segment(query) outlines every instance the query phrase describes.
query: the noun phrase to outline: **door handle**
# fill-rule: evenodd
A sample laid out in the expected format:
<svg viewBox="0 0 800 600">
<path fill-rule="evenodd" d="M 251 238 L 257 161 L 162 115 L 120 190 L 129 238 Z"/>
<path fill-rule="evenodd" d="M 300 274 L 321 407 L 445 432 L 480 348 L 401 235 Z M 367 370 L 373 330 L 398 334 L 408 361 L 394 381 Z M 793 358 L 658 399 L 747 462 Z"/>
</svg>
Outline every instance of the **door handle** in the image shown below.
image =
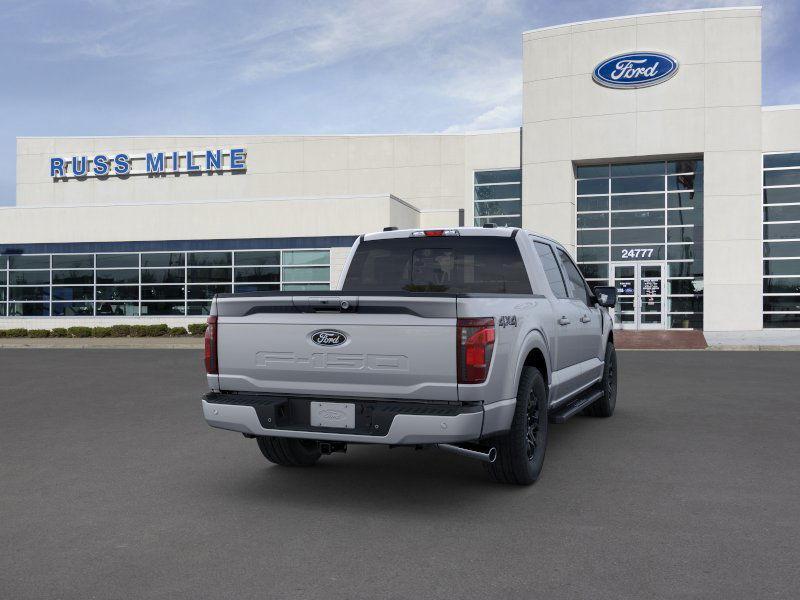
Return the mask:
<svg viewBox="0 0 800 600">
<path fill-rule="evenodd" d="M 564 326 L 570 324 L 570 320 L 565 316 L 563 316 L 558 320 L 558 324 Z"/>
<path fill-rule="evenodd" d="M 588 323 L 592 320 L 591 319 L 588 315 L 584 314 L 581 318 L 580 316 L 580 322 L 583 323 Z"/>
</svg>

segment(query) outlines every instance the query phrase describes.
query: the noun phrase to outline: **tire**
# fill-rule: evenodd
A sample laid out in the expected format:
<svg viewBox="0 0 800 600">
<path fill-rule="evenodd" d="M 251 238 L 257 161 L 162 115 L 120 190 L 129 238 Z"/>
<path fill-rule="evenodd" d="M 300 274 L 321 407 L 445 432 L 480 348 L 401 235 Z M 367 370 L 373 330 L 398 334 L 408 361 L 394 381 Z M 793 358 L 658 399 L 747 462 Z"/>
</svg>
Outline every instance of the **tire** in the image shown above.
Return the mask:
<svg viewBox="0 0 800 600">
<path fill-rule="evenodd" d="M 546 384 L 541 372 L 536 367 L 524 367 L 519 384 L 515 411 L 510 431 L 496 440 L 497 456 L 495 462 L 487 465 L 490 478 L 497 482 L 520 485 L 531 485 L 538 479 L 542 471 L 547 441 L 548 425 L 547 409 L 548 399 Z"/>
<path fill-rule="evenodd" d="M 263 436 L 256 438 L 259 449 L 266 459 L 277 465 L 293 467 L 309 467 L 315 465 L 321 455 L 319 443 L 309 440 Z"/>
<path fill-rule="evenodd" d="M 604 395 L 586 408 L 584 412 L 589 416 L 603 418 L 607 418 L 613 415 L 615 408 L 617 393 L 617 376 L 618 376 L 616 352 L 613 343 L 608 342 L 605 353 L 603 377 L 601 383 Z"/>
</svg>

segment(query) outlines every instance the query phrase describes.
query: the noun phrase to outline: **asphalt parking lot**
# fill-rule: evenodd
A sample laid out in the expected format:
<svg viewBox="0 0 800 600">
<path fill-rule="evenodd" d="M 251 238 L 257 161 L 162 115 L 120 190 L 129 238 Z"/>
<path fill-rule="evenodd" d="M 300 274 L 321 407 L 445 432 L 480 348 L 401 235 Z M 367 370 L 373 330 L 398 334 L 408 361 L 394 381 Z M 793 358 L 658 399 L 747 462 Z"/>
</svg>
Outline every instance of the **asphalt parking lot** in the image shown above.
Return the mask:
<svg viewBox="0 0 800 600">
<path fill-rule="evenodd" d="M 800 584 L 800 354 L 793 352 L 620 352 L 620 395 L 615 416 L 607 421 L 581 417 L 552 428 L 543 477 L 534 487 L 520 488 L 491 484 L 479 463 L 436 451 L 355 447 L 306 471 L 269 466 L 251 439 L 206 427 L 198 404 L 205 387 L 199 352 L 176 350 L 0 350 L 0 458 L 0 598 L 449 598 L 796 598 Z"/>
</svg>

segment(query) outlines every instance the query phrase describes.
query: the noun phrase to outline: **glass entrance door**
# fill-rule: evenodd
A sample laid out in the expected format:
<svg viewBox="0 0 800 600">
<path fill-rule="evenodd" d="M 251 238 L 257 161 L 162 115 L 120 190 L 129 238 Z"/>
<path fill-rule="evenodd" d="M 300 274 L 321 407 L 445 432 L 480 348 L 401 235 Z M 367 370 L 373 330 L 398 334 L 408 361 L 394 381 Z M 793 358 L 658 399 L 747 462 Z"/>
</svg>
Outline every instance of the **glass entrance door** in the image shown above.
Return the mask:
<svg viewBox="0 0 800 600">
<path fill-rule="evenodd" d="M 662 262 L 628 262 L 624 263 L 612 263 L 611 267 L 612 283 L 617 289 L 618 302 L 613 311 L 615 327 L 619 329 L 662 329 L 666 327 L 664 292 L 664 281 L 666 270 L 666 264 Z"/>
</svg>

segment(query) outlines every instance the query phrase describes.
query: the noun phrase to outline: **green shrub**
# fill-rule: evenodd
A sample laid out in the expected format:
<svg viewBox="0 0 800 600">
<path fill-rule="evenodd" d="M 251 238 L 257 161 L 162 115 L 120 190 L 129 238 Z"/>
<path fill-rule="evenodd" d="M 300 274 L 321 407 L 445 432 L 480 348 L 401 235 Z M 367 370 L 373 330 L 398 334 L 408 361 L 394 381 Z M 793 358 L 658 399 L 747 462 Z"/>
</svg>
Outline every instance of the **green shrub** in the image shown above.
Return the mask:
<svg viewBox="0 0 800 600">
<path fill-rule="evenodd" d="M 169 333 L 169 329 L 168 325 L 164 324 L 159 324 L 155 325 L 147 325 L 147 337 L 159 337 L 167 335 Z"/>
<path fill-rule="evenodd" d="M 188 330 L 190 335 L 200 336 L 204 335 L 207 324 L 205 323 L 193 323 L 188 325 Z"/>
<path fill-rule="evenodd" d="M 13 328 L 5 330 L 5 337 L 10 337 L 14 338 L 23 337 L 27 337 L 28 333 L 28 330 L 24 328 Z"/>
<path fill-rule="evenodd" d="M 68 329 L 64 328 L 55 328 L 50 331 L 50 337 L 56 337 L 60 338 L 69 337 Z"/>
<path fill-rule="evenodd" d="M 100 326 L 92 328 L 92 337 L 99 338 L 103 338 L 110 337 L 112 334 L 111 327 Z"/>
<path fill-rule="evenodd" d="M 2 338 L 6 337 L 6 330 L 0 330 L 0 338 Z"/>
<path fill-rule="evenodd" d="M 83 326 L 76 326 L 68 328 L 67 330 L 70 337 L 77 338 L 87 338 L 92 336 L 92 328 Z"/>
<path fill-rule="evenodd" d="M 172 337 L 183 336 L 187 335 L 187 330 L 183 327 L 170 327 L 168 331 L 167 335 Z"/>
<path fill-rule="evenodd" d="M 112 337 L 127 337 L 131 335 L 131 326 L 123 324 L 117 324 L 110 327 Z"/>
<path fill-rule="evenodd" d="M 132 325 L 130 328 L 130 337 L 146 337 L 148 334 L 148 330 L 146 325 Z"/>
<path fill-rule="evenodd" d="M 46 329 L 32 329 L 28 331 L 28 337 L 33 338 L 46 338 L 50 336 L 50 331 Z"/>
</svg>

